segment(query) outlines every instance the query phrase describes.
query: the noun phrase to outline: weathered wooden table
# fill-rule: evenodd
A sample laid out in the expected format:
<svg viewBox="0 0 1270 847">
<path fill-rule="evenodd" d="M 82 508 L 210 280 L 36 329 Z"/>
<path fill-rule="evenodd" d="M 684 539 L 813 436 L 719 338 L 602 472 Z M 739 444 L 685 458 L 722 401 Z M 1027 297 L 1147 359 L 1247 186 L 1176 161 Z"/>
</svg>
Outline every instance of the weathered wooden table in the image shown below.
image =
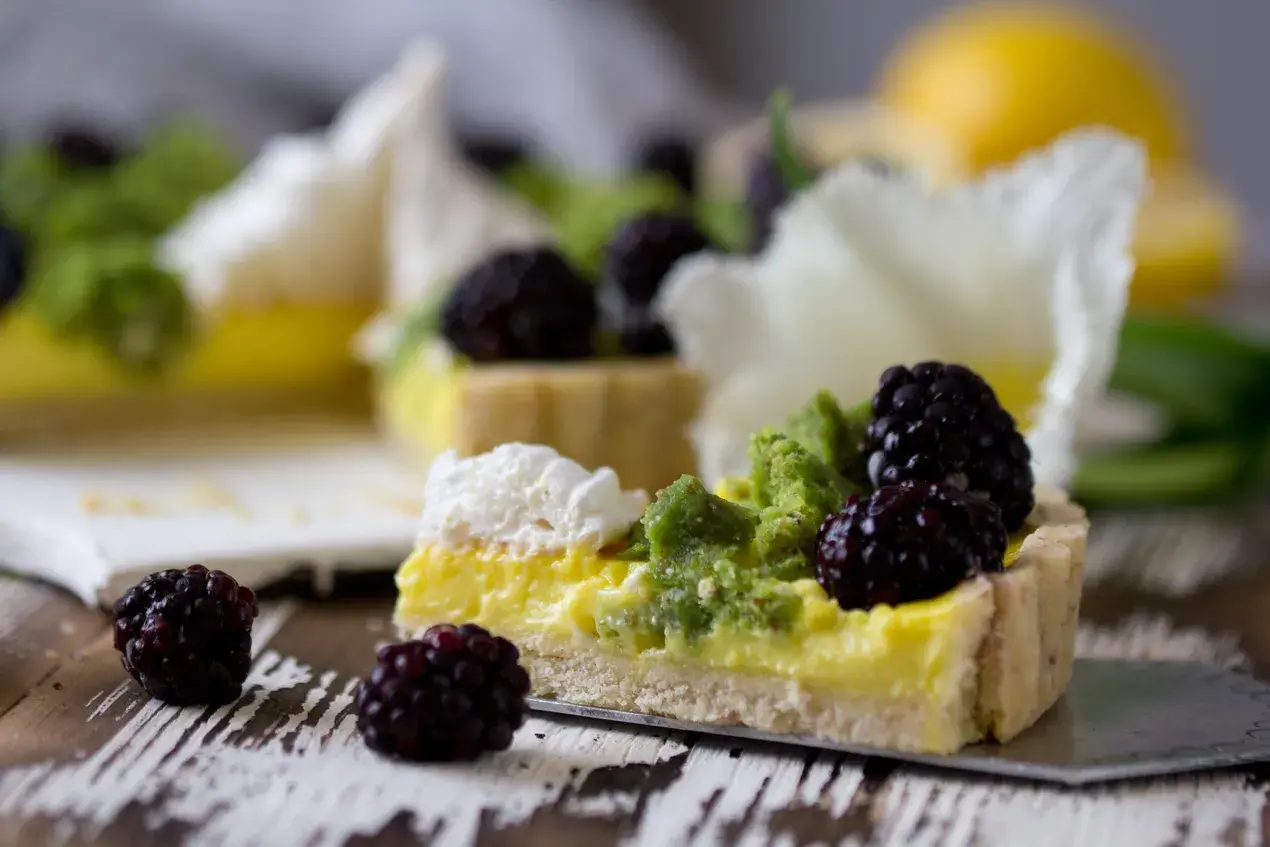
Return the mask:
<svg viewBox="0 0 1270 847">
<path fill-rule="evenodd" d="M 0 844 L 338 845 L 428 843 L 450 845 L 730 844 L 1027 845 L 1260 845 L 1270 843 L 1270 807 L 1262 772 L 1256 769 L 1076 790 L 1027 785 L 734 741 L 607 729 L 595 725 L 531 719 L 509 752 L 474 765 L 421 767 L 387 762 L 365 751 L 352 723 L 351 693 L 377 642 L 389 638 L 390 596 L 344 596 L 338 600 L 284 598 L 266 602 L 256 628 L 257 661 L 243 698 L 218 710 L 178 709 L 149 702 L 125 676 L 110 642 L 107 617 L 46 586 L 0 577 Z M 1161 599 L 1104 584 L 1088 592 L 1081 650 L 1086 654 L 1188 658 L 1225 663 L 1247 661 L 1256 674 L 1270 675 L 1270 573 L 1233 578 L 1185 599 Z"/>
</svg>

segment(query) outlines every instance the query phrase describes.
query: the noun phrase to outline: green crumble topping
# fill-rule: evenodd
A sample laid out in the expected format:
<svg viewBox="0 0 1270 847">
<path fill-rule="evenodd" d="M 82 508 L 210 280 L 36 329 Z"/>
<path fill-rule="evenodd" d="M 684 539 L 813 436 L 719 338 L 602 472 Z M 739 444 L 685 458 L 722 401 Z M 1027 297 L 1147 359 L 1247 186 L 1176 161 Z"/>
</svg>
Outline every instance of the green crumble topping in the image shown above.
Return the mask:
<svg viewBox="0 0 1270 847">
<path fill-rule="evenodd" d="M 181 220 L 202 197 L 223 187 L 239 172 L 240 162 L 215 131 L 196 123 L 180 120 L 157 128 L 110 168 L 78 168 L 61 161 L 50 148 L 39 145 L 20 147 L 0 155 L 0 216 L 22 234 L 31 252 L 30 273 L 19 301 L 60 337 L 91 343 L 129 371 L 145 375 L 161 371 L 187 349 L 193 326 L 192 310 L 180 280 L 157 264 L 154 245 L 158 238 Z"/>
</svg>

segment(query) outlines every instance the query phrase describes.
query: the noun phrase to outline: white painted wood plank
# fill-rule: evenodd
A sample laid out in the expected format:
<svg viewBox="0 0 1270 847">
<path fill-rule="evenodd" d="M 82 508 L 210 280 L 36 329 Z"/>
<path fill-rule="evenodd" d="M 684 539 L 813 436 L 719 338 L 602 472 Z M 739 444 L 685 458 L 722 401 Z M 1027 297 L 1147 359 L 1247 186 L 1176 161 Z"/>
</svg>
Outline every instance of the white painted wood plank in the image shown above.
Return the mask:
<svg viewBox="0 0 1270 847">
<path fill-rule="evenodd" d="M 99 833 L 131 803 L 145 803 L 147 826 L 185 825 L 190 845 L 302 843 L 339 846 L 355 835 L 373 835 L 404 812 L 419 835 L 434 833 L 436 845 L 469 845 L 488 816 L 499 827 L 518 827 L 548 805 L 561 817 L 616 819 L 643 810 L 627 844 L 655 847 L 687 843 L 749 845 L 794 843 L 788 832 L 772 832 L 774 817 L 802 807 L 843 831 L 848 821 L 874 845 L 1113 845 L 1261 845 L 1264 792 L 1237 774 L 1168 780 L 1075 792 L 899 770 L 873 793 L 858 762 L 821 754 L 791 754 L 756 745 L 708 739 L 691 746 L 673 736 L 531 719 L 510 751 L 472 765 L 422 766 L 387 761 L 364 749 L 352 716 L 353 682 L 279 654 L 268 646 L 295 606 L 266 606 L 257 625 L 257 657 L 243 700 L 202 720 L 203 711 L 144 704 L 127 715 L 106 745 L 80 762 L 31 764 L 0 775 L 0 815 L 64 817 L 62 832 Z M 1174 628 L 1161 618 L 1134 618 L 1117 628 L 1083 628 L 1080 643 L 1084 653 L 1202 659 L 1229 665 L 1241 658 L 1230 638 Z M 679 768 L 676 780 L 641 799 L 638 786 L 578 792 L 599 769 L 659 765 Z M 290 689 L 299 711 L 275 719 L 263 738 L 243 735 L 272 695 Z M 93 696 L 87 720 L 100 720 L 129 689 L 115 687 Z"/>
</svg>

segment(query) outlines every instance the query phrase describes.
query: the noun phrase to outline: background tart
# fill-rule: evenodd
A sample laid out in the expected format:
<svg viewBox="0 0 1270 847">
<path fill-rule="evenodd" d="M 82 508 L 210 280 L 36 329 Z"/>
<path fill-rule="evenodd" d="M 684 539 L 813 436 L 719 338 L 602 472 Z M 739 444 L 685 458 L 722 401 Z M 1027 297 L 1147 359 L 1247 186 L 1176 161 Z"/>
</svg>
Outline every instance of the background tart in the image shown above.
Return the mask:
<svg viewBox="0 0 1270 847">
<path fill-rule="evenodd" d="M 380 374 L 377 395 L 378 410 L 386 432 L 424 467 L 440 452 L 453 448 L 462 456 L 478 455 L 506 442 L 545 444 L 586 467 L 612 467 L 626 484 L 653 492 L 695 469 L 695 456 L 686 432 L 697 411 L 699 384 L 697 377 L 671 357 L 640 359 L 600 359 L 561 363 L 493 363 L 459 366 L 447 357 L 422 355 Z"/>
<path fill-rule="evenodd" d="M 368 413 L 368 378 L 365 370 L 348 355 L 349 341 L 369 313 L 369 305 L 333 303 L 282 305 L 232 311 L 215 319 L 199 336 L 188 353 L 157 374 L 137 374 L 124 369 L 91 344 L 55 337 L 34 317 L 19 310 L 0 316 L 0 360 L 23 364 L 0 372 L 0 440 L 10 442 L 71 432 L 191 421 L 245 414 L 322 409 Z"/>
</svg>

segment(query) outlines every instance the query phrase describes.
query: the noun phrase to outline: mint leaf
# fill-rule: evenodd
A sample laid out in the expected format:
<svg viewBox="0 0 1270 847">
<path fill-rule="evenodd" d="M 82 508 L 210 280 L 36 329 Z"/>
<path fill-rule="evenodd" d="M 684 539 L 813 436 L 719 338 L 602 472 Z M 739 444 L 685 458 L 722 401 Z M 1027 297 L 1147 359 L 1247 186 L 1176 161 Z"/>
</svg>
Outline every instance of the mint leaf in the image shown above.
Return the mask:
<svg viewBox="0 0 1270 847">
<path fill-rule="evenodd" d="M 784 89 L 777 89 L 768 100 L 770 141 L 772 157 L 780 173 L 786 189 L 791 194 L 798 192 L 812 184 L 816 178 L 816 172 L 801 159 L 796 150 L 789 125 L 790 94 Z"/>
<path fill-rule="evenodd" d="M 392 353 L 387 359 L 389 371 L 398 372 L 407 367 L 423 346 L 440 333 L 440 313 L 441 307 L 439 303 L 433 303 L 417 308 L 406 317 L 401 327 Z"/>
</svg>

